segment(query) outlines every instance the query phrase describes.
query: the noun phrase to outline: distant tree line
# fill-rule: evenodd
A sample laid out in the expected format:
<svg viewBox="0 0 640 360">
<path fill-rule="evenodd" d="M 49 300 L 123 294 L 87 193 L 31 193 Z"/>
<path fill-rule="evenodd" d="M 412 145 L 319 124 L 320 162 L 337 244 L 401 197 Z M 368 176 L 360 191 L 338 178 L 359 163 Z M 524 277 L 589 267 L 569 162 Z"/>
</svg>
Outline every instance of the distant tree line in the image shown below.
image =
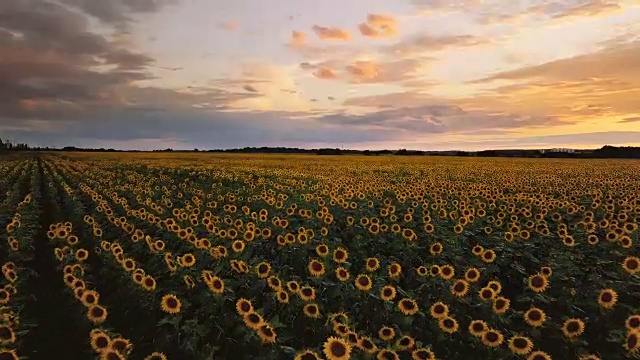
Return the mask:
<svg viewBox="0 0 640 360">
<path fill-rule="evenodd" d="M 267 154 L 300 154 L 323 155 L 353 155 L 376 156 L 384 155 L 407 156 L 444 156 L 487 157 L 513 157 L 536 158 L 633 158 L 640 159 L 640 147 L 618 147 L 606 145 L 599 149 L 593 150 L 572 150 L 571 152 L 550 150 L 507 149 L 503 150 L 465 151 L 456 150 L 448 151 L 428 151 L 403 149 L 395 150 L 361 150 L 330 148 L 309 149 L 282 147 L 249 147 L 232 149 L 190 150 L 176 150 L 169 148 L 161 150 L 155 150 L 151 152 L 195 152 L 218 153 Z M 111 148 L 81 148 L 73 146 L 68 146 L 61 148 L 39 147 L 32 147 L 24 143 L 15 143 L 11 141 L 0 139 L 0 153 L 15 151 L 43 151 L 108 152 L 144 152 L 133 150 L 118 150 Z"/>
</svg>

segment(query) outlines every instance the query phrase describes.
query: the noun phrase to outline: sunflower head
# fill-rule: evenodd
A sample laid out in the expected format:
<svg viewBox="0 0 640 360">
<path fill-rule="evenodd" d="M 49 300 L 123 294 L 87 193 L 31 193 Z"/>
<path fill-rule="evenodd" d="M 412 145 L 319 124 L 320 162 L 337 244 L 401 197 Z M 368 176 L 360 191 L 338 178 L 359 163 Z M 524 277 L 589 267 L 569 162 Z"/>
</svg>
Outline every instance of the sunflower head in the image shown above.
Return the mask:
<svg viewBox="0 0 640 360">
<path fill-rule="evenodd" d="M 243 321 L 247 327 L 248 327 L 254 330 L 258 330 L 263 324 L 265 324 L 264 320 L 261 315 L 258 314 L 254 312 L 249 312 L 251 313 L 245 313 L 243 316 Z"/>
<path fill-rule="evenodd" d="M 175 295 L 171 294 L 167 294 L 162 297 L 161 302 L 161 307 L 162 311 L 163 311 L 170 314 L 175 314 L 179 312 L 180 312 L 181 307 L 181 303 L 180 301 Z"/>
<path fill-rule="evenodd" d="M 398 307 L 401 313 L 404 315 L 410 316 L 416 314 L 419 310 L 418 305 L 415 300 L 408 298 L 402 298 L 398 303 Z"/>
<path fill-rule="evenodd" d="M 598 302 L 600 306 L 606 309 L 609 309 L 614 307 L 617 302 L 618 298 L 617 294 L 614 290 L 610 289 L 605 289 L 600 292 L 598 299 Z"/>
<path fill-rule="evenodd" d="M 580 319 L 576 318 L 572 318 L 566 320 L 563 325 L 562 330 L 564 335 L 568 338 L 574 338 L 578 336 L 584 332 L 585 327 L 584 322 Z"/>
<path fill-rule="evenodd" d="M 529 338 L 522 336 L 514 336 L 509 339 L 508 343 L 510 349 L 514 354 L 521 355 L 527 355 L 532 351 L 533 347 L 533 342 Z"/>
<path fill-rule="evenodd" d="M 459 326 L 456 320 L 450 316 L 446 316 L 439 319 L 439 327 L 442 331 L 450 334 L 454 333 L 458 330 Z"/>
<path fill-rule="evenodd" d="M 491 329 L 487 329 L 482 335 L 481 338 L 484 345 L 490 347 L 498 347 L 504 341 L 504 337 L 503 336 L 499 331 Z"/>
<path fill-rule="evenodd" d="M 531 326 L 536 327 L 542 326 L 546 319 L 546 314 L 541 309 L 533 307 L 528 310 L 524 313 L 524 318 L 527 323 Z"/>
<path fill-rule="evenodd" d="M 432 305 L 430 309 L 430 313 L 432 317 L 438 319 L 442 318 L 447 317 L 449 313 L 449 309 L 447 305 L 441 302 L 437 302 Z"/>
<path fill-rule="evenodd" d="M 250 300 L 243 298 L 241 298 L 236 301 L 236 310 L 238 314 L 243 315 L 248 313 L 253 312 L 253 306 Z"/>
<path fill-rule="evenodd" d="M 323 351 L 328 360 L 345 360 L 350 358 L 351 353 L 352 349 L 351 345 L 344 340 L 339 338 L 333 337 L 329 337 L 323 345 Z"/>
<path fill-rule="evenodd" d="M 396 296 L 396 289 L 392 286 L 388 285 L 383 287 L 380 291 L 380 298 L 385 301 L 392 301 Z"/>
<path fill-rule="evenodd" d="M 468 328 L 469 332 L 474 336 L 479 337 L 488 329 L 488 327 L 487 323 L 481 320 L 472 320 Z"/>
</svg>

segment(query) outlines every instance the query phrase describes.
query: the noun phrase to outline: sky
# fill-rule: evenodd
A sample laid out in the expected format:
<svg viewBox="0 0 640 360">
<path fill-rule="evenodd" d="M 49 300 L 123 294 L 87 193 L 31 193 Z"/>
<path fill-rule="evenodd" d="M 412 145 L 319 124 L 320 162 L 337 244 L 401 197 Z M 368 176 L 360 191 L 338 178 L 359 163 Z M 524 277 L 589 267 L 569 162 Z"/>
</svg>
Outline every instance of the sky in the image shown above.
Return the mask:
<svg viewBox="0 0 640 360">
<path fill-rule="evenodd" d="M 1 0 L 0 5 L 0 138 L 44 146 L 71 146 L 146 150 L 239 148 L 248 146 L 337 147 L 360 149 L 477 150 L 507 148 L 595 148 L 604 145 L 640 145 L 640 0 L 597 1 L 593 0 L 232 0 Z"/>
</svg>

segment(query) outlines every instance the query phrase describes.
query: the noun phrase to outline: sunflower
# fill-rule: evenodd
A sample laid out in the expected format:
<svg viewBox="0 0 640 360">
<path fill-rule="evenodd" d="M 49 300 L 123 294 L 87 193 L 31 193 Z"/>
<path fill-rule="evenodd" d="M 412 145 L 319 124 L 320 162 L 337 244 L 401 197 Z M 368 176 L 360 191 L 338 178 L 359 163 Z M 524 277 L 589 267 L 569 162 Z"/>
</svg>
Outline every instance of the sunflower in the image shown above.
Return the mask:
<svg viewBox="0 0 640 360">
<path fill-rule="evenodd" d="M 409 316 L 416 314 L 419 310 L 418 305 L 415 300 L 408 298 L 402 298 L 398 303 L 398 307 L 402 314 Z"/>
<path fill-rule="evenodd" d="M 89 254 L 87 250 L 83 249 L 78 249 L 75 254 L 76 259 L 79 261 L 83 261 L 87 259 Z"/>
<path fill-rule="evenodd" d="M 496 253 L 492 250 L 487 250 L 483 252 L 481 256 L 482 261 L 486 263 L 492 263 L 496 258 Z"/>
<path fill-rule="evenodd" d="M 570 318 L 572 319 L 567 319 L 564 323 L 562 327 L 563 334 L 568 338 L 574 338 L 582 334 L 584 331 L 585 326 L 583 320 L 576 318 Z"/>
<path fill-rule="evenodd" d="M 412 349 L 415 345 L 415 340 L 412 336 L 404 335 L 396 341 L 396 347 L 400 350 L 408 350 Z"/>
<path fill-rule="evenodd" d="M 338 248 L 333 251 L 333 258 L 334 262 L 339 263 L 345 263 L 348 257 L 348 254 L 347 250 L 341 247 Z"/>
<path fill-rule="evenodd" d="M 429 269 L 429 274 L 433 277 L 440 275 L 441 271 L 441 267 L 437 265 L 431 265 Z"/>
<path fill-rule="evenodd" d="M 368 275 L 362 274 L 361 274 L 356 277 L 355 281 L 355 285 L 359 290 L 367 292 L 371 290 L 373 284 L 372 283 L 371 279 Z"/>
<path fill-rule="evenodd" d="M 222 279 L 216 276 L 213 276 L 210 281 L 210 282 L 207 283 L 208 288 L 214 293 L 217 294 L 221 294 L 223 293 L 225 288 L 224 283 Z"/>
<path fill-rule="evenodd" d="M 469 268 L 465 273 L 465 280 L 470 283 L 473 283 L 478 281 L 480 277 L 480 271 L 476 268 L 472 267 L 474 268 Z"/>
<path fill-rule="evenodd" d="M 371 338 L 365 336 L 361 336 L 358 340 L 357 346 L 364 352 L 368 354 L 372 354 L 377 352 L 378 348 L 375 343 Z"/>
<path fill-rule="evenodd" d="M 122 353 L 126 353 L 130 351 L 132 347 L 130 340 L 118 337 L 119 338 L 114 338 L 110 343 L 109 348 L 118 352 L 122 354 Z"/>
<path fill-rule="evenodd" d="M 444 332 L 451 334 L 455 333 L 458 330 L 459 326 L 456 320 L 449 316 L 445 316 L 447 317 L 440 318 L 439 321 L 439 328 Z"/>
<path fill-rule="evenodd" d="M 265 262 L 260 262 L 256 267 L 256 273 L 259 278 L 267 278 L 271 269 L 271 267 L 269 263 Z"/>
<path fill-rule="evenodd" d="M 281 290 L 276 293 L 276 297 L 279 303 L 288 303 L 289 301 L 289 294 L 285 291 L 284 291 Z"/>
<path fill-rule="evenodd" d="M 180 301 L 175 295 L 171 294 L 167 294 L 162 297 L 161 302 L 161 307 L 162 311 L 163 311 L 170 314 L 175 314 L 180 312 L 181 307 L 181 303 Z"/>
<path fill-rule="evenodd" d="M 394 329 L 390 327 L 386 326 L 384 326 L 379 329 L 378 334 L 379 338 L 385 341 L 389 341 L 393 339 L 395 337 L 396 333 Z"/>
<path fill-rule="evenodd" d="M 100 360 L 125 360 L 125 357 L 117 351 L 112 349 L 106 349 L 100 353 Z"/>
<path fill-rule="evenodd" d="M 167 358 L 165 354 L 161 352 L 153 352 L 153 353 L 144 358 L 144 360 L 167 360 Z"/>
<path fill-rule="evenodd" d="M 449 313 L 449 309 L 447 305 L 442 302 L 435 302 L 430 308 L 430 313 L 433 318 L 440 319 L 448 316 Z"/>
<path fill-rule="evenodd" d="M 303 311 L 306 316 L 312 318 L 319 318 L 320 316 L 320 312 L 317 304 L 313 303 L 308 303 L 310 304 L 306 304 L 303 308 Z"/>
<path fill-rule="evenodd" d="M 400 276 L 402 269 L 401 265 L 399 263 L 395 262 L 391 264 L 390 263 L 388 270 L 389 277 L 395 278 Z"/>
<path fill-rule="evenodd" d="M 380 263 L 378 259 L 376 258 L 367 258 L 366 263 L 366 270 L 370 272 L 372 272 L 380 268 Z"/>
<path fill-rule="evenodd" d="M 510 349 L 514 354 L 521 355 L 527 355 L 532 351 L 533 347 L 533 342 L 529 338 L 522 336 L 513 336 L 509 339 L 508 344 Z"/>
<path fill-rule="evenodd" d="M 292 280 L 287 282 L 286 285 L 287 290 L 291 293 L 296 293 L 299 291 L 300 287 L 299 283 L 296 281 Z"/>
<path fill-rule="evenodd" d="M 243 316 L 243 321 L 248 328 L 252 329 L 257 331 L 259 327 L 266 323 L 265 322 L 261 315 L 258 314 L 254 312 L 249 312 L 251 313 L 245 313 Z"/>
<path fill-rule="evenodd" d="M 7 325 L 0 325 L 0 345 L 8 345 L 14 343 L 16 339 L 15 333 L 11 327 Z"/>
<path fill-rule="evenodd" d="M 532 307 L 524 313 L 524 319 L 530 326 L 535 327 L 540 327 L 546 320 L 546 315 L 544 311 L 538 308 Z"/>
<path fill-rule="evenodd" d="M 469 284 L 466 280 L 459 279 L 451 286 L 450 290 L 453 295 L 457 297 L 463 297 L 467 295 L 469 291 Z"/>
<path fill-rule="evenodd" d="M 548 288 L 549 284 L 548 278 L 545 276 L 541 274 L 537 274 L 530 276 L 528 279 L 528 287 L 533 291 L 537 293 L 539 293 L 543 292 Z"/>
<path fill-rule="evenodd" d="M 301 286 L 299 293 L 298 293 L 300 298 L 305 301 L 310 301 L 314 300 L 316 296 L 315 291 L 315 289 L 309 286 L 303 286 L 302 288 Z"/>
<path fill-rule="evenodd" d="M 504 336 L 498 331 L 493 329 L 488 329 L 482 334 L 481 338 L 484 345 L 490 347 L 497 347 L 501 344 L 502 344 L 504 340 Z"/>
<path fill-rule="evenodd" d="M 376 360 L 398 360 L 400 359 L 398 354 L 394 351 L 390 349 L 381 349 L 376 356 Z"/>
<path fill-rule="evenodd" d="M 350 358 L 351 353 L 352 349 L 351 345 L 342 339 L 335 337 L 330 337 L 323 343 L 323 352 L 328 360 L 346 360 Z"/>
<path fill-rule="evenodd" d="M 273 328 L 271 327 L 267 324 L 264 324 L 258 328 L 257 332 L 263 343 L 267 344 L 268 343 L 275 343 L 276 339 L 276 334 Z"/>
<path fill-rule="evenodd" d="M 244 298 L 240 298 L 236 303 L 236 310 L 240 316 L 241 315 L 247 314 L 253 312 L 253 306 L 250 301 Z"/>
<path fill-rule="evenodd" d="M 146 290 L 151 291 L 155 290 L 156 286 L 156 282 L 154 278 L 149 275 L 147 275 L 143 277 L 142 274 L 134 274 L 134 282 L 136 279 L 136 277 L 141 277 L 140 282 L 140 283 L 143 287 Z"/>
<path fill-rule="evenodd" d="M 481 320 L 472 320 L 468 328 L 469 332 L 474 336 L 479 337 L 488 329 L 488 327 L 487 323 Z"/>
<path fill-rule="evenodd" d="M 632 315 L 627 318 L 625 322 L 625 326 L 628 331 L 636 331 L 640 330 L 640 315 Z"/>
<path fill-rule="evenodd" d="M 343 282 L 348 281 L 349 277 L 350 279 L 350 274 L 348 270 L 346 268 L 342 267 L 337 267 L 335 271 L 336 278 L 340 281 Z"/>
<path fill-rule="evenodd" d="M 343 324 L 335 323 L 333 325 L 333 329 L 336 334 L 342 337 L 345 337 L 350 331 L 347 325 Z"/>
<path fill-rule="evenodd" d="M 480 245 L 475 245 L 472 249 L 473 254 L 477 256 L 481 256 L 484 251 L 484 248 Z"/>
<path fill-rule="evenodd" d="M 316 247 L 316 252 L 319 256 L 324 257 L 328 255 L 329 254 L 329 250 L 328 246 L 324 244 L 321 244 Z"/>
<path fill-rule="evenodd" d="M 632 275 L 636 274 L 636 273 L 640 272 L 640 258 L 631 256 L 633 257 L 626 257 L 623 262 L 622 265 L 623 269 L 628 273 Z"/>
<path fill-rule="evenodd" d="M 426 276 L 429 272 L 429 271 L 426 267 L 422 266 L 418 266 L 420 267 L 416 268 L 416 271 L 419 276 Z M 438 271 L 439 273 L 439 269 L 438 267 Z"/>
<path fill-rule="evenodd" d="M 600 292 L 598 299 L 598 302 L 600 306 L 606 309 L 609 309 L 614 307 L 617 302 L 618 298 L 617 294 L 614 290 L 610 289 L 605 289 Z"/>
<path fill-rule="evenodd" d="M 235 240 L 235 241 L 231 243 L 231 248 L 233 251 L 238 253 L 243 251 L 244 249 L 244 241 L 240 240 Z"/>
<path fill-rule="evenodd" d="M 315 277 L 317 277 L 322 276 L 325 272 L 325 267 L 323 263 L 317 260 L 314 259 L 309 262 L 308 266 L 308 270 L 311 275 Z"/>
<path fill-rule="evenodd" d="M 392 286 L 387 285 L 383 287 L 380 291 L 380 298 L 383 300 L 388 301 L 392 301 L 396 296 L 396 289 Z"/>
<path fill-rule="evenodd" d="M 435 355 L 431 349 L 427 348 L 419 348 L 414 350 L 413 349 L 411 356 L 412 356 L 412 360 L 436 360 Z"/>
<path fill-rule="evenodd" d="M 530 353 L 526 360 L 552 360 L 551 356 L 546 353 L 542 351 L 535 351 L 531 353 Z"/>
<path fill-rule="evenodd" d="M 90 334 L 90 345 L 94 351 L 99 353 L 103 351 L 104 349 L 108 348 L 111 341 L 110 337 L 102 331 L 97 329 L 93 329 Z"/>
<path fill-rule="evenodd" d="M 509 309 L 510 305 L 510 300 L 504 297 L 500 296 L 494 298 L 492 308 L 495 314 L 503 314 Z"/>
<path fill-rule="evenodd" d="M 547 266 L 545 266 L 541 268 L 540 273 L 541 274 L 547 278 L 551 276 L 553 272 L 551 267 Z"/>
<path fill-rule="evenodd" d="M 278 291 L 282 289 L 282 284 L 280 280 L 277 276 L 273 275 L 272 275 L 267 278 L 267 283 L 270 288 L 275 291 Z"/>
<path fill-rule="evenodd" d="M 11 294 L 10 296 L 9 292 L 4 289 L 0 289 L 0 305 L 3 305 L 8 303 L 10 299 Z"/>
<path fill-rule="evenodd" d="M 339 313 L 334 313 L 329 316 L 329 318 L 332 324 L 341 324 L 346 325 L 348 322 L 349 318 L 347 314 L 343 312 L 337 312 Z"/>
<path fill-rule="evenodd" d="M 430 246 L 430 253 L 433 255 L 437 255 L 443 252 L 443 247 L 441 243 L 440 242 L 436 242 Z"/>
<path fill-rule="evenodd" d="M 99 299 L 99 295 L 96 291 L 92 290 L 87 290 L 82 293 L 81 299 L 80 299 L 84 306 L 88 307 L 97 304 Z"/>
<path fill-rule="evenodd" d="M 314 351 L 310 350 L 304 350 L 300 352 L 299 352 L 295 355 L 294 360 L 322 360 L 322 359 L 319 354 Z"/>
<path fill-rule="evenodd" d="M 492 280 L 487 283 L 486 287 L 490 288 L 494 291 L 496 295 L 500 293 L 502 289 L 502 286 L 500 282 L 496 280 Z"/>
<path fill-rule="evenodd" d="M 106 309 L 102 306 L 98 305 L 93 305 L 88 308 L 87 315 L 87 317 L 91 322 L 95 324 L 99 324 L 105 321 L 107 317 L 108 313 Z"/>
<path fill-rule="evenodd" d="M 440 277 L 443 279 L 450 279 L 454 277 L 455 273 L 455 272 L 454 268 L 450 265 L 445 265 L 440 268 Z"/>
<path fill-rule="evenodd" d="M 623 346 L 627 351 L 629 353 L 633 355 L 640 353 L 640 332 L 634 331 L 633 332 L 629 332 L 626 337 L 625 342 Z"/>
<path fill-rule="evenodd" d="M 496 295 L 495 291 L 492 288 L 486 287 L 483 288 L 478 291 L 479 298 L 480 297 L 483 301 L 487 301 L 494 298 Z"/>
<path fill-rule="evenodd" d="M 577 360 L 601 360 L 601 358 L 596 355 L 592 354 L 587 354 L 580 356 L 581 357 Z"/>
</svg>

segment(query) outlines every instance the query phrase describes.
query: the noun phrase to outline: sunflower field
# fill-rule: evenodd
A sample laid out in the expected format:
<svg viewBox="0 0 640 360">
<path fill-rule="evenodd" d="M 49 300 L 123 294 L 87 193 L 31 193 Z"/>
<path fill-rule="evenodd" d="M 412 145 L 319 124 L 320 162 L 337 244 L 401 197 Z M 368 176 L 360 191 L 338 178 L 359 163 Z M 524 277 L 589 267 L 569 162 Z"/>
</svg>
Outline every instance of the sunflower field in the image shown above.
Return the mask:
<svg viewBox="0 0 640 360">
<path fill-rule="evenodd" d="M 371 156 L 245 155 L 181 153 L 42 153 L 0 157 L 0 360 L 31 359 L 173 360 L 312 359 L 344 360 L 349 359 L 461 359 L 570 359 L 583 360 L 640 358 L 640 238 L 640 162 L 634 161 Z"/>
</svg>

